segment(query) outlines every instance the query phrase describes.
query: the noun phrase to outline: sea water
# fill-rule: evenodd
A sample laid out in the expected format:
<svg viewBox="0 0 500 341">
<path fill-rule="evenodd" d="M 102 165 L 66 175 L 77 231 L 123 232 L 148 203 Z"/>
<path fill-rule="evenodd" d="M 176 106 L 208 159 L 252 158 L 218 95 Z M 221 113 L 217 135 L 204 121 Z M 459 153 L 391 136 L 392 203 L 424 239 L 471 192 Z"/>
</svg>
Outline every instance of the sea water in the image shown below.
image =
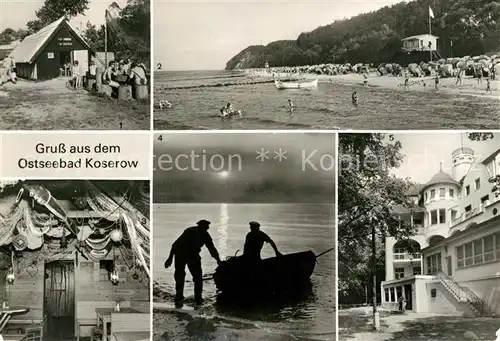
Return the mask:
<svg viewBox="0 0 500 341">
<path fill-rule="evenodd" d="M 154 109 L 155 129 L 371 129 L 495 129 L 499 127 L 500 111 L 500 102 L 496 98 L 430 91 L 409 91 L 371 87 L 365 88 L 360 84 L 340 84 L 337 80 L 333 82 L 320 82 L 317 89 L 302 89 L 278 90 L 273 83 L 225 86 L 215 86 L 219 84 L 253 82 L 250 78 L 240 72 L 218 71 L 182 71 L 178 72 L 155 72 L 155 101 L 167 100 L 173 104 L 172 109 Z M 219 109 L 230 102 L 236 110 L 242 110 L 244 118 L 234 117 L 226 120 L 219 117 Z M 358 92 L 359 104 L 353 106 L 351 96 L 354 91 Z M 292 116 L 289 111 L 288 98 L 297 106 Z M 185 87 L 202 86 L 194 89 Z"/>
</svg>

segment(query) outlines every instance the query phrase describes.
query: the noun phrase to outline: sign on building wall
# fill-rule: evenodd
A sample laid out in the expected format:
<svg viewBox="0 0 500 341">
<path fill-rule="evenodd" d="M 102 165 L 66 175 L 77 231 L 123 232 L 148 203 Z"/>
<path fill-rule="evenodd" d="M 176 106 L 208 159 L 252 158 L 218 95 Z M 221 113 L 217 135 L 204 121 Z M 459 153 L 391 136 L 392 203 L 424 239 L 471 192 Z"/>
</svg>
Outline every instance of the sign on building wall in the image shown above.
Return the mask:
<svg viewBox="0 0 500 341">
<path fill-rule="evenodd" d="M 61 46 L 71 46 L 73 45 L 72 38 L 70 37 L 62 37 L 58 38 L 58 45 Z"/>
<path fill-rule="evenodd" d="M 47 54 L 47 58 L 50 59 L 54 59 L 54 53 L 52 52 L 48 52 Z"/>
</svg>

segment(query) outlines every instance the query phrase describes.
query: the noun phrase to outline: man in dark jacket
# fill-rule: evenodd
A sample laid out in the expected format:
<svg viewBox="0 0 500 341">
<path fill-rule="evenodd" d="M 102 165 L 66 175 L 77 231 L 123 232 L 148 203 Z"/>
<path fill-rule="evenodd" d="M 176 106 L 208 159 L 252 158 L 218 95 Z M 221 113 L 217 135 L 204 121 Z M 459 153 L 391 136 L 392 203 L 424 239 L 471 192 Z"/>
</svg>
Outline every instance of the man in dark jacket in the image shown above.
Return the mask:
<svg viewBox="0 0 500 341">
<path fill-rule="evenodd" d="M 187 228 L 177 240 L 173 244 L 168 258 L 165 262 L 165 269 L 171 266 L 175 255 L 175 271 L 174 276 L 176 283 L 176 292 L 175 303 L 180 304 L 183 300 L 184 285 L 185 279 L 185 266 L 187 266 L 193 278 L 194 286 L 195 301 L 198 305 L 202 303 L 203 282 L 200 252 L 202 247 L 206 246 L 212 256 L 219 265 L 220 261 L 219 254 L 214 245 L 210 234 L 208 233 L 210 222 L 206 220 L 200 220 L 196 226 Z"/>
<path fill-rule="evenodd" d="M 261 259 L 261 251 L 263 246 L 265 242 L 269 243 L 274 250 L 277 257 L 282 255 L 278 250 L 276 245 L 274 242 L 267 234 L 260 230 L 260 223 L 253 221 L 249 223 L 251 231 L 247 234 L 244 246 L 244 251 L 243 256 L 252 261 L 259 260 Z"/>
</svg>

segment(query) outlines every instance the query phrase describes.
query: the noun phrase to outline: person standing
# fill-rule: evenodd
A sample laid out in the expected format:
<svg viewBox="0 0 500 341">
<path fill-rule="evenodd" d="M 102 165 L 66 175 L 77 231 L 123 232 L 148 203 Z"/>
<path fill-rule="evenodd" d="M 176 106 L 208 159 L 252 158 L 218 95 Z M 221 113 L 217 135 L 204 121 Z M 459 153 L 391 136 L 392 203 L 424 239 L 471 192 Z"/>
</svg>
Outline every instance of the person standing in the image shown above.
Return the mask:
<svg viewBox="0 0 500 341">
<path fill-rule="evenodd" d="M 175 301 L 176 305 L 180 305 L 184 299 L 185 267 L 187 266 L 192 276 L 194 284 L 194 292 L 196 304 L 201 304 L 203 300 L 202 298 L 203 284 L 201 260 L 200 254 L 202 246 L 206 246 L 212 257 L 216 260 L 218 265 L 221 263 L 219 254 L 213 243 L 213 240 L 208 232 L 211 222 L 207 220 L 201 220 L 197 222 L 197 226 L 190 227 L 184 230 L 182 234 L 173 244 L 168 258 L 164 263 L 165 268 L 169 268 L 172 264 L 175 257 L 175 271 L 174 276 L 176 284 L 176 292 Z"/>
<path fill-rule="evenodd" d="M 248 260 L 255 261 L 261 259 L 261 251 L 265 242 L 269 243 L 275 252 L 276 256 L 280 256 L 283 255 L 279 252 L 275 243 L 267 234 L 260 230 L 260 223 L 253 221 L 249 223 L 251 231 L 248 233 L 245 240 L 243 256 Z"/>
</svg>

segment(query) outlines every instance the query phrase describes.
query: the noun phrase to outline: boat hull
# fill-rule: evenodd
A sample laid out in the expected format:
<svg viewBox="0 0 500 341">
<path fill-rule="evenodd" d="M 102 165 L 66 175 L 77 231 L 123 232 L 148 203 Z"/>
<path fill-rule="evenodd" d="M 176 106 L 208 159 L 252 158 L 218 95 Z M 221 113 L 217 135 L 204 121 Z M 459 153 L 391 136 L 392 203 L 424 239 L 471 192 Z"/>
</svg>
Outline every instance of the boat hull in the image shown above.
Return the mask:
<svg viewBox="0 0 500 341">
<path fill-rule="evenodd" d="M 295 89 L 312 88 L 316 88 L 318 84 L 318 80 L 316 78 L 316 80 L 309 82 L 284 82 L 275 80 L 275 84 L 278 90 L 279 89 Z"/>
<path fill-rule="evenodd" d="M 222 293 L 227 295 L 238 294 L 252 294 L 256 293 L 260 295 L 268 293 L 299 290 L 310 282 L 310 278 L 314 270 L 316 262 L 316 255 L 311 251 L 305 251 L 266 259 L 253 263 L 248 262 L 244 257 L 234 257 L 221 263 L 218 267 L 213 277 L 217 288 Z"/>
</svg>

